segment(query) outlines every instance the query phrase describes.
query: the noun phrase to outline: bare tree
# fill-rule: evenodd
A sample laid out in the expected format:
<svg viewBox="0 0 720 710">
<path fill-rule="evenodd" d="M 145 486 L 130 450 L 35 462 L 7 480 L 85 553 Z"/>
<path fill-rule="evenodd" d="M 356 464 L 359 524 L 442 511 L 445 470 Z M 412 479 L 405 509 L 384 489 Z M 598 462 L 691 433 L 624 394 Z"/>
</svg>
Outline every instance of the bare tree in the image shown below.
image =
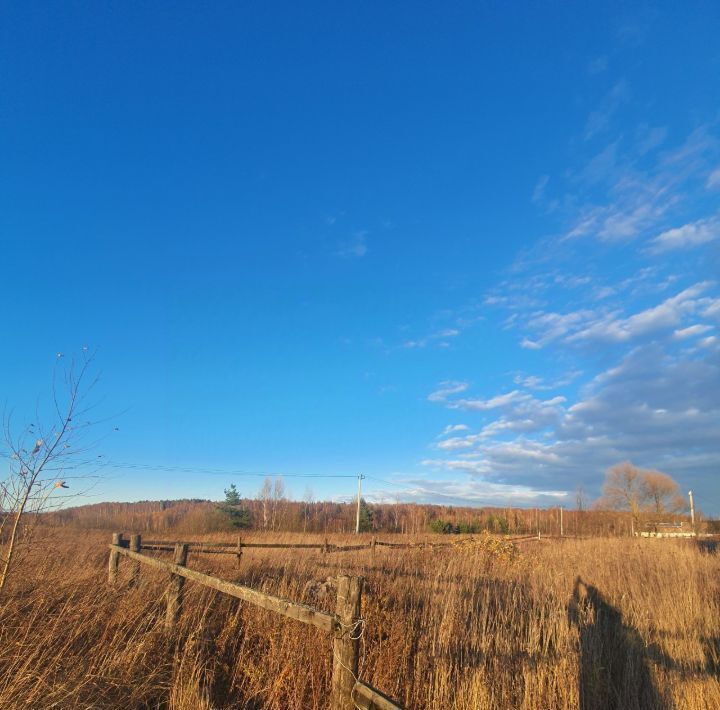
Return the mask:
<svg viewBox="0 0 720 710">
<path fill-rule="evenodd" d="M 648 470 L 643 472 L 641 487 L 643 496 L 649 508 L 656 514 L 679 512 L 685 510 L 686 506 L 684 499 L 679 494 L 679 486 L 669 475 L 653 470 Z"/>
<path fill-rule="evenodd" d="M 584 489 L 582 486 L 578 485 L 576 489 L 576 506 L 578 511 L 581 512 L 585 510 L 587 506 L 587 497 Z"/>
<path fill-rule="evenodd" d="M 657 514 L 679 512 L 685 509 L 684 501 L 678 494 L 679 486 L 670 476 L 655 470 L 638 467 L 629 462 L 624 462 L 607 469 L 600 506 L 620 510 L 630 510 L 635 525 L 639 520 L 641 512 L 645 511 Z"/>
<path fill-rule="evenodd" d="M 584 488 L 579 484 L 576 489 L 576 505 L 577 511 L 575 514 L 575 528 L 576 534 L 582 534 L 582 519 L 584 510 L 587 508 L 587 497 Z"/>
<path fill-rule="evenodd" d="M 625 509 L 630 511 L 636 523 L 639 515 L 643 495 L 642 488 L 642 475 L 643 470 L 626 461 L 613 466 L 606 471 L 606 478 L 603 487 L 603 499 L 600 503 L 614 509 Z"/>
<path fill-rule="evenodd" d="M 13 412 L 6 412 L 3 416 L 4 457 L 8 460 L 8 469 L 0 485 L 0 591 L 4 588 L 12 571 L 20 561 L 21 552 L 31 544 L 34 529 L 40 514 L 60 507 L 66 499 L 86 492 L 81 490 L 66 494 L 71 479 L 74 485 L 78 480 L 92 478 L 85 468 L 95 460 L 90 454 L 94 442 L 88 442 L 87 435 L 92 423 L 86 419 L 91 408 L 86 399 L 97 379 L 89 380 L 89 372 L 93 357 L 84 352 L 80 362 L 73 361 L 65 368 L 61 363 L 62 355 L 58 354 L 53 376 L 53 411 L 46 420 L 36 409 L 35 421 L 22 427 L 18 434 L 14 433 Z M 63 377 L 62 388 L 56 383 L 60 373 Z"/>
<path fill-rule="evenodd" d="M 303 506 L 303 532 L 305 533 L 307 530 L 308 519 L 311 512 L 313 501 L 314 503 L 314 496 L 312 488 L 310 486 L 306 486 L 303 498 L 304 505 Z"/>
<path fill-rule="evenodd" d="M 272 479 L 267 476 L 264 480 L 260 490 L 258 496 L 262 503 L 263 523 L 263 529 L 267 530 L 269 518 L 269 511 L 272 492 Z"/>
<path fill-rule="evenodd" d="M 276 477 L 274 481 L 272 495 L 272 530 L 274 531 L 276 528 L 278 520 L 278 515 L 283 513 L 285 497 L 285 488 L 283 480 L 281 477 Z"/>
</svg>

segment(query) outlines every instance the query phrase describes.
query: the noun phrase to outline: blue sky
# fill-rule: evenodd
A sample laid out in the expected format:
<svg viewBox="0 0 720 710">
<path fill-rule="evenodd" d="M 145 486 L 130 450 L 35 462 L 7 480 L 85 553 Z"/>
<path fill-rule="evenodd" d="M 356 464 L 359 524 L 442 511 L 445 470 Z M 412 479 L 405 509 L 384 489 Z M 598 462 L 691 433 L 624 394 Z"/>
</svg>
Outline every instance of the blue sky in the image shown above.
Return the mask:
<svg viewBox="0 0 720 710">
<path fill-rule="evenodd" d="M 716 3 L 604 3 L 574 8 L 468 3 L 210 3 L 79 3 L 6 3 L 0 30 L 0 286 L 4 308 L 0 371 L 0 396 L 20 417 L 46 399 L 57 354 L 97 348 L 102 414 L 118 414 L 100 452 L 108 463 L 92 500 L 219 496 L 231 480 L 248 496 L 257 491 L 261 478 L 234 473 L 365 474 L 371 499 L 572 506 L 577 485 L 596 496 L 606 467 L 624 459 L 672 473 L 707 512 L 720 513 L 720 269 L 720 9 Z M 315 498 L 350 496 L 353 480 L 288 477 L 285 484 L 297 498 L 310 486 Z"/>
</svg>

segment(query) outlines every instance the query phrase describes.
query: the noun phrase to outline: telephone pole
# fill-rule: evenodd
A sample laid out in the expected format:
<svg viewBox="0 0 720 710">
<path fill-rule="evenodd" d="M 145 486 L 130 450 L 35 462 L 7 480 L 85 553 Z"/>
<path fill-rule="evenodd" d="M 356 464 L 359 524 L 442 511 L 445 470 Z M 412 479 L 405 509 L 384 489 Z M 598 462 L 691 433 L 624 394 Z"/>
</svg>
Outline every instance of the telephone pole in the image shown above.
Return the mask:
<svg viewBox="0 0 720 710">
<path fill-rule="evenodd" d="M 360 514 L 361 492 L 361 481 L 365 478 L 363 474 L 358 474 L 358 488 L 357 499 L 356 522 L 356 534 L 359 534 L 360 530 Z"/>
<path fill-rule="evenodd" d="M 694 503 L 693 492 L 691 489 L 688 493 L 690 503 L 690 507 L 691 521 L 692 531 L 695 532 L 695 514 Z"/>
</svg>

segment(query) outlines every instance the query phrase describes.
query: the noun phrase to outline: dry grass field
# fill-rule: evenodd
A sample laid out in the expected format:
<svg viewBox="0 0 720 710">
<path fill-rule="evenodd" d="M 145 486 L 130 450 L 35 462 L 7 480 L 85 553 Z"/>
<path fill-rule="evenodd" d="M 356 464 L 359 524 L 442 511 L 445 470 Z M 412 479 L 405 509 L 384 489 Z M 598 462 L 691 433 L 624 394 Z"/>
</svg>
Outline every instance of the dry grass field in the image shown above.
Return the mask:
<svg viewBox="0 0 720 710">
<path fill-rule="evenodd" d="M 676 708 L 686 710 L 720 707 L 720 572 L 717 555 L 704 553 L 687 543 L 664 540 L 568 540 L 519 543 L 517 553 L 509 555 L 492 545 L 444 550 L 377 550 L 320 555 L 317 551 L 248 550 L 239 569 L 233 557 L 190 554 L 188 566 L 329 611 L 334 608 L 334 595 L 321 582 L 338 573 L 363 574 L 368 582 L 362 609 L 365 625 L 361 641 L 360 676 L 409 708 L 527 708 L 584 708 Z M 318 709 L 327 707 L 332 641 L 328 634 L 187 582 L 184 614 L 170 639 L 163 630 L 165 574 L 143 566 L 140 585 L 107 587 L 108 533 L 66 531 L 50 538 L 29 557 L 0 600 L 0 708 L 169 708 L 186 710 L 245 708 Z M 278 534 L 273 539 L 318 541 L 322 539 Z M 130 562 L 120 562 L 120 582 L 130 573 Z"/>
</svg>

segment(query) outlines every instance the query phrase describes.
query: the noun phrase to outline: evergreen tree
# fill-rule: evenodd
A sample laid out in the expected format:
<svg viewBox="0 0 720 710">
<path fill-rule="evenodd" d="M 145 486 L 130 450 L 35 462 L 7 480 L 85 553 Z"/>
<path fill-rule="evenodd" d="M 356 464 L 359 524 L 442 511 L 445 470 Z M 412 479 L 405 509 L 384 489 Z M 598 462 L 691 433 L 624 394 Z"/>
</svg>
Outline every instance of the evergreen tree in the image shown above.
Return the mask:
<svg viewBox="0 0 720 710">
<path fill-rule="evenodd" d="M 242 506 L 240 495 L 235 484 L 231 484 L 228 488 L 224 490 L 225 497 L 225 501 L 217 506 L 219 511 L 225 516 L 230 527 L 238 529 L 249 528 L 251 525 L 251 517 L 250 512 L 246 507 Z"/>
<path fill-rule="evenodd" d="M 230 484 L 230 486 L 224 490 L 225 498 L 225 505 L 235 506 L 240 504 L 241 502 L 240 496 L 235 484 Z"/>
<path fill-rule="evenodd" d="M 362 497 L 360 500 L 360 505 L 359 528 L 360 532 L 370 532 L 373 528 L 374 513 Z"/>
</svg>

